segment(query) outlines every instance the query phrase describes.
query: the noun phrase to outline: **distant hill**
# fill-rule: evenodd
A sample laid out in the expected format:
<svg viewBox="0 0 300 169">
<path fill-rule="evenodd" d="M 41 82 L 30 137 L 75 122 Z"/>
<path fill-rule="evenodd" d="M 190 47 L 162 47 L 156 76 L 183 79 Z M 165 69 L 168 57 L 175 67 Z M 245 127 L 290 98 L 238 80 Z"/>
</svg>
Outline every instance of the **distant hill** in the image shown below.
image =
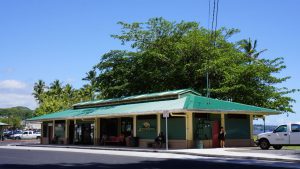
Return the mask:
<svg viewBox="0 0 300 169">
<path fill-rule="evenodd" d="M 18 106 L 17 107 L 5 108 L 0 108 L 0 117 L 12 117 L 10 116 L 18 117 L 23 120 L 24 119 L 25 119 L 29 118 L 33 116 L 34 111 L 26 107 Z"/>
</svg>

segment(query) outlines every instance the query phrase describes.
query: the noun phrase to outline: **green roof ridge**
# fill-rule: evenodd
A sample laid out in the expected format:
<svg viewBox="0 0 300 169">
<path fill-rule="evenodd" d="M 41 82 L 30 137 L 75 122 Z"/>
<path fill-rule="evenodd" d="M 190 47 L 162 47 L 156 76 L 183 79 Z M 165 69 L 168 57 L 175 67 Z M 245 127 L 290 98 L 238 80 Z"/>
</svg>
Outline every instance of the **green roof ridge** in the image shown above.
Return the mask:
<svg viewBox="0 0 300 169">
<path fill-rule="evenodd" d="M 101 103 L 119 101 L 126 100 L 127 98 L 129 101 L 131 97 L 133 99 L 139 97 L 143 98 L 142 96 L 146 96 L 144 98 L 145 98 L 161 94 L 165 94 L 166 95 L 175 93 L 174 94 L 178 93 L 176 94 L 180 95 L 182 93 L 188 92 L 192 92 L 198 95 L 202 95 L 201 94 L 194 90 L 189 88 L 185 89 L 180 89 L 164 91 L 161 92 L 147 93 L 137 95 L 127 96 L 116 98 L 103 99 L 93 100 L 77 103 L 72 106 L 81 106 L 85 105 Z"/>
</svg>

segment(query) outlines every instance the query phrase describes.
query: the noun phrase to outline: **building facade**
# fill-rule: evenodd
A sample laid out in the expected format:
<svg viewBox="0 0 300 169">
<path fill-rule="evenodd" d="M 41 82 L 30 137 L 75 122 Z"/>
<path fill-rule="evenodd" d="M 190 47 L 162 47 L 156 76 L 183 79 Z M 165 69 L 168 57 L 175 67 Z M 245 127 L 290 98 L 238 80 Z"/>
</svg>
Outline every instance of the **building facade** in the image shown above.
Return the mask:
<svg viewBox="0 0 300 169">
<path fill-rule="evenodd" d="M 91 101 L 75 104 L 72 109 L 66 110 L 29 119 L 31 121 L 38 121 L 42 122 L 42 131 L 41 144 L 72 144 L 95 145 L 121 145 L 145 147 L 151 147 L 154 140 L 160 132 L 166 133 L 167 128 L 169 148 L 208 148 L 219 147 L 219 142 L 218 137 L 221 125 L 226 130 L 226 147 L 253 146 L 253 118 L 268 115 L 280 114 L 280 112 L 274 110 L 204 97 L 192 90 L 186 89 L 178 90 L 112 99 Z M 134 144 L 127 143 L 130 137 Z M 118 144 L 124 141 L 124 144 Z"/>
</svg>

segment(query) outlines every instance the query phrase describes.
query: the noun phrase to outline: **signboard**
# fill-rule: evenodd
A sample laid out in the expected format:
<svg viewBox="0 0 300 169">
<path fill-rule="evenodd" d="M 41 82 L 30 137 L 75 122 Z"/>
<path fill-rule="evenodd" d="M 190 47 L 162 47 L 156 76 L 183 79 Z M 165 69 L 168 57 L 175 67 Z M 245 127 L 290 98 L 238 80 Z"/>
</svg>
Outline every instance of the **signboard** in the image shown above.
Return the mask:
<svg viewBox="0 0 300 169">
<path fill-rule="evenodd" d="M 163 116 L 164 118 L 168 118 L 169 116 L 169 112 L 163 112 Z"/>
<path fill-rule="evenodd" d="M 163 117 L 164 117 L 166 121 L 165 125 L 166 123 L 166 150 L 168 150 L 168 120 L 167 120 L 169 117 L 170 113 L 168 111 L 164 111 L 163 113 Z"/>
</svg>

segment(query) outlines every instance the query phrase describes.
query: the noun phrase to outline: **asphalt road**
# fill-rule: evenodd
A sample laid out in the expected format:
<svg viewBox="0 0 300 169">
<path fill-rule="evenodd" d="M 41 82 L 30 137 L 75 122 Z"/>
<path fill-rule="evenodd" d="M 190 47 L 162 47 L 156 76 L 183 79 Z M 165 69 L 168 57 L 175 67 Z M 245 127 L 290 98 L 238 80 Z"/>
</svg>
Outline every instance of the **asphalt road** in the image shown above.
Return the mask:
<svg viewBox="0 0 300 169">
<path fill-rule="evenodd" d="M 99 168 L 108 169 L 191 169 L 195 168 L 208 169 L 254 169 L 283 168 L 283 167 L 257 165 L 253 161 L 252 165 L 247 164 L 247 165 L 228 162 L 225 160 L 216 162 L 212 159 L 201 160 L 189 159 L 175 159 L 153 158 L 144 157 L 124 156 L 98 154 L 80 153 L 68 152 L 29 150 L 4 149 L 0 149 L 0 169 L 35 169 L 39 168 L 48 169 L 80 169 L 78 168 L 91 169 Z"/>
</svg>

